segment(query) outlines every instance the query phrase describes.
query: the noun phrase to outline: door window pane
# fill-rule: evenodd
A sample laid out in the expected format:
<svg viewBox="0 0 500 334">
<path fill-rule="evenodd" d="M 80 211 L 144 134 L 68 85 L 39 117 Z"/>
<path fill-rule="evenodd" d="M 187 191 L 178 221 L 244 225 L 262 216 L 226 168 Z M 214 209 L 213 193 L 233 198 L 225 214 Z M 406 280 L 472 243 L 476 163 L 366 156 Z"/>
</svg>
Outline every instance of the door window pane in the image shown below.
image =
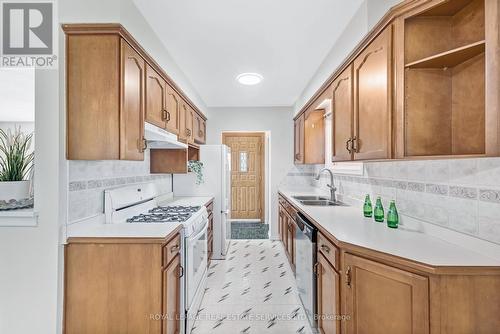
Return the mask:
<svg viewBox="0 0 500 334">
<path fill-rule="evenodd" d="M 247 152 L 240 152 L 240 169 L 239 167 L 240 172 L 246 172 L 248 171 L 247 156 Z"/>
</svg>

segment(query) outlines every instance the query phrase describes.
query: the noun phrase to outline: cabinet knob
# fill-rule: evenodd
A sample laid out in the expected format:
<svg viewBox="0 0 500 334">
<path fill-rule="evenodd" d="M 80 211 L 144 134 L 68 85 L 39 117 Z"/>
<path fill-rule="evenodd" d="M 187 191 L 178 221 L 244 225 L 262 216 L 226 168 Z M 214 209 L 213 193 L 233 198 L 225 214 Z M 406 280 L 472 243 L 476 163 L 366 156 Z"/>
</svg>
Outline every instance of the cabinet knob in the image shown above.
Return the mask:
<svg viewBox="0 0 500 334">
<path fill-rule="evenodd" d="M 313 268 L 313 272 L 316 276 L 320 276 L 321 272 L 321 270 L 320 263 L 318 262 L 314 264 Z"/>
<path fill-rule="evenodd" d="M 322 245 L 320 246 L 321 250 L 322 250 L 327 253 L 330 253 L 330 248 L 326 245 Z"/>
<path fill-rule="evenodd" d="M 162 112 L 162 120 L 169 121 L 167 120 L 168 116 L 168 111 L 165 109 L 163 109 Z"/>
<path fill-rule="evenodd" d="M 179 249 L 180 248 L 179 245 L 175 245 L 173 246 L 172 246 L 170 250 L 171 252 L 172 253 L 177 252 Z"/>
</svg>

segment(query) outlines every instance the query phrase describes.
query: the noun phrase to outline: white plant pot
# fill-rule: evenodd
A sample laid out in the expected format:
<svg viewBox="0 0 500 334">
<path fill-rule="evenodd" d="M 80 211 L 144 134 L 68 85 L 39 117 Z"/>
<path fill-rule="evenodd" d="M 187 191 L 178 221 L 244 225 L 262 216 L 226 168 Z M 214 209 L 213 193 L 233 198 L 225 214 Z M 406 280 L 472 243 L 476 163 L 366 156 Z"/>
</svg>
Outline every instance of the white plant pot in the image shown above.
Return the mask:
<svg viewBox="0 0 500 334">
<path fill-rule="evenodd" d="M 31 181 L 28 180 L 24 181 L 18 181 L 0 182 L 0 200 L 8 201 L 12 199 L 18 200 L 25 199 L 29 197 L 30 182 Z"/>
</svg>

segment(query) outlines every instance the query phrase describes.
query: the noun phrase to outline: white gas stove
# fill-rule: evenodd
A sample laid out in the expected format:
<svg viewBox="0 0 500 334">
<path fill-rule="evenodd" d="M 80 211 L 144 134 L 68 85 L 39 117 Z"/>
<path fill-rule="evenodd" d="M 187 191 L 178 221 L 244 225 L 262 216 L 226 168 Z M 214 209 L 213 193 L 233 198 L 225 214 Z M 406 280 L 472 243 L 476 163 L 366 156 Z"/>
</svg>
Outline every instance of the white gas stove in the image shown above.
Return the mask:
<svg viewBox="0 0 500 334">
<path fill-rule="evenodd" d="M 202 206 L 190 206 L 168 205 L 173 199 L 172 194 L 164 195 L 158 195 L 156 186 L 152 183 L 145 183 L 143 184 L 123 187 L 105 191 L 105 209 L 106 223 L 182 223 L 184 230 L 184 235 L 187 237 L 201 230 L 208 217 L 206 208 Z"/>
<path fill-rule="evenodd" d="M 183 225 L 183 239 L 181 247 L 181 263 L 185 273 L 184 278 L 181 282 L 181 309 L 185 310 L 185 327 L 180 333 L 190 333 L 192 327 L 204 293 L 207 275 L 208 253 L 207 235 L 208 223 L 208 215 L 205 206 L 185 206 L 175 205 L 172 194 L 164 195 L 159 195 L 156 187 L 152 182 L 105 191 L 105 209 L 106 223 L 111 224 L 166 224 L 179 223 Z"/>
</svg>

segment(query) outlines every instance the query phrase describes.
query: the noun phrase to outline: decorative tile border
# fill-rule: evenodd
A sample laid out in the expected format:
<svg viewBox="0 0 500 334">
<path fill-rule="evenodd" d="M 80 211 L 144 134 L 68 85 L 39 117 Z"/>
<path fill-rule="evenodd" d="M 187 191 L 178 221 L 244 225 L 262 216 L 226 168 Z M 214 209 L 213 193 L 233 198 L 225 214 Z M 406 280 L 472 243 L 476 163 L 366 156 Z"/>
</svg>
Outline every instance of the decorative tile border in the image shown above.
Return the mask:
<svg viewBox="0 0 500 334">
<path fill-rule="evenodd" d="M 450 186 L 449 191 L 450 192 L 450 196 L 455 197 L 469 199 L 477 199 L 478 195 L 478 193 L 477 189 L 473 188 L 456 186 Z"/>
<path fill-rule="evenodd" d="M 84 181 L 75 181 L 69 182 L 68 187 L 70 192 L 76 191 L 80 191 L 88 189 L 94 189 L 107 188 L 115 186 L 145 182 L 154 180 L 158 180 L 170 177 L 170 174 L 160 174 L 156 175 L 151 175 L 137 176 L 123 177 L 103 179 L 96 179 Z"/>
<path fill-rule="evenodd" d="M 500 203 L 500 190 L 494 190 L 484 189 L 480 189 L 479 192 L 479 200 L 482 201 L 487 202 Z"/>
<path fill-rule="evenodd" d="M 500 203 L 500 190 L 487 189 L 441 184 L 425 183 L 402 180 L 398 180 L 379 178 L 356 176 L 334 174 L 334 179 L 337 181 L 342 181 L 354 183 L 386 187 L 416 192 L 424 192 L 437 195 L 455 197 L 470 200 L 477 200 L 485 202 Z M 286 175 L 289 176 L 312 177 L 317 175 L 316 173 L 306 172 L 291 172 Z M 321 174 L 321 180 L 329 180 L 330 176 L 326 174 Z"/>
</svg>

